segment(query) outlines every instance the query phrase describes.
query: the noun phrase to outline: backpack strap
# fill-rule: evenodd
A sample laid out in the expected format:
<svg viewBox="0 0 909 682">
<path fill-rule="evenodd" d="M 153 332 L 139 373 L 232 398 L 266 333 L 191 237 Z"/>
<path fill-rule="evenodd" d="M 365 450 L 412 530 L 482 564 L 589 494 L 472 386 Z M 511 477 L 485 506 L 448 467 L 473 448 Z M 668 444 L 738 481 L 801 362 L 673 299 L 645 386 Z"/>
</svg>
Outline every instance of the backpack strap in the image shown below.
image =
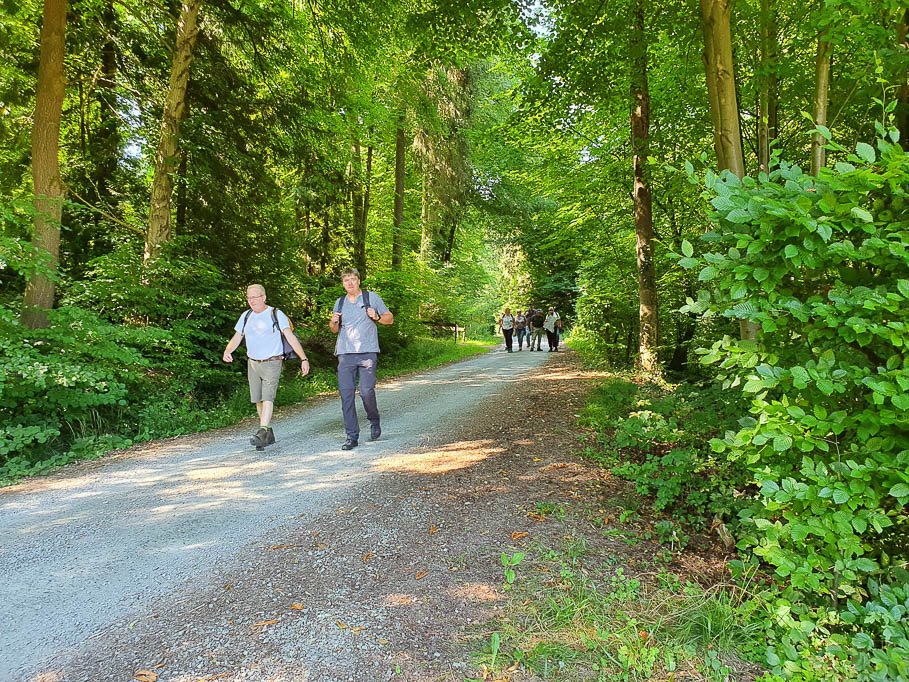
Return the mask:
<svg viewBox="0 0 909 682">
<path fill-rule="evenodd" d="M 243 324 L 241 328 L 241 332 L 240 332 L 242 336 L 245 336 L 245 328 L 252 310 L 247 310 L 243 320 Z"/>
<path fill-rule="evenodd" d="M 370 306 L 369 291 L 367 290 L 362 290 L 363 300 L 364 304 L 364 308 L 368 308 L 372 306 Z"/>
<path fill-rule="evenodd" d="M 337 300 L 335 305 L 334 312 L 340 314 L 342 311 L 343 302 L 344 296 L 340 296 Z"/>
<path fill-rule="evenodd" d="M 277 316 L 277 309 L 273 306 L 271 310 L 271 315 L 273 323 L 273 330 L 280 332 L 279 324 Z"/>
</svg>

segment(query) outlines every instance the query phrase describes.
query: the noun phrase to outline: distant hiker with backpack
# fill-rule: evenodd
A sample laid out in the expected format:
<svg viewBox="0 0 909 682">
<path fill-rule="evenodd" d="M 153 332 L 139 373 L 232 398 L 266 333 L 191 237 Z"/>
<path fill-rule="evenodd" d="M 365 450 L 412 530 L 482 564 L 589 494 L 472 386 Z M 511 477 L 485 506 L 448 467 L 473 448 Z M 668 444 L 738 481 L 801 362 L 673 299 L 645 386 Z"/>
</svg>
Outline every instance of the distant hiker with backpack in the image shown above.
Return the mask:
<svg viewBox="0 0 909 682">
<path fill-rule="evenodd" d="M 510 308 L 506 307 L 504 312 L 499 321 L 499 330 L 503 333 L 505 340 L 507 352 L 513 352 L 513 345 L 512 340 L 515 324 L 515 317 L 511 313 Z"/>
<path fill-rule="evenodd" d="M 515 317 L 515 333 L 518 343 L 518 351 L 522 350 L 525 336 L 527 333 L 527 329 L 528 319 L 520 309 Z"/>
<path fill-rule="evenodd" d="M 544 328 L 545 316 L 542 309 L 535 309 L 530 317 L 531 323 L 530 350 L 542 351 L 541 346 L 544 333 Z"/>
<path fill-rule="evenodd" d="M 342 271 L 342 281 L 346 294 L 336 302 L 329 325 L 330 330 L 338 335 L 334 354 L 338 357 L 338 385 L 347 439 L 341 446 L 341 450 L 350 450 L 358 445 L 359 435 L 359 425 L 356 411 L 355 398 L 358 381 L 360 395 L 371 427 L 370 440 L 377 440 L 381 434 L 380 419 L 375 394 L 377 357 L 379 351 L 377 324 L 392 325 L 394 317 L 378 294 L 360 289 L 360 274 L 354 267 Z"/>
<path fill-rule="evenodd" d="M 310 365 L 286 315 L 281 311 L 266 305 L 266 294 L 263 285 L 253 284 L 247 288 L 247 301 L 250 309 L 241 315 L 234 328 L 235 333 L 226 346 L 222 358 L 227 363 L 233 362 L 232 354 L 245 337 L 247 352 L 247 372 L 251 402 L 256 405 L 260 426 L 249 441 L 260 450 L 276 441 L 270 423 L 273 413 L 274 402 L 284 360 L 291 357 L 290 349 L 301 359 L 301 375 L 306 376 L 310 370 Z"/>
</svg>

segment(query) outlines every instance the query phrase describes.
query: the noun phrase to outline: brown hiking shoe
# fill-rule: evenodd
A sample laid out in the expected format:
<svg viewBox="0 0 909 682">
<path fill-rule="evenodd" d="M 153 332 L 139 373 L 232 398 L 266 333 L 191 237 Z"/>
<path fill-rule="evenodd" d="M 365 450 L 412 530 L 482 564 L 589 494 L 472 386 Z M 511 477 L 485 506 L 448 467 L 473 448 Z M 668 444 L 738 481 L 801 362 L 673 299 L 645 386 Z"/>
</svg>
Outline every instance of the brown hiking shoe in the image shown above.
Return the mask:
<svg viewBox="0 0 909 682">
<path fill-rule="evenodd" d="M 263 447 L 269 444 L 268 435 L 269 430 L 264 428 L 260 427 L 250 439 L 251 444 L 257 447 Z M 274 442 L 272 435 L 272 442 Z"/>
</svg>

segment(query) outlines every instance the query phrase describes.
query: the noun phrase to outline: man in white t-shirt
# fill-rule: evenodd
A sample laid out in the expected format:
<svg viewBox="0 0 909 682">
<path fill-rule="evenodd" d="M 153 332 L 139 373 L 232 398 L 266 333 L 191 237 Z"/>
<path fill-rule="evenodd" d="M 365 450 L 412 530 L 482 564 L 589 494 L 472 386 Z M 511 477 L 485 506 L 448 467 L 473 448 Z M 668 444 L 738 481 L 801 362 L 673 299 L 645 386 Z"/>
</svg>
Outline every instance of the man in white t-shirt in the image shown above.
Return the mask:
<svg viewBox="0 0 909 682">
<path fill-rule="evenodd" d="M 245 337 L 248 357 L 247 370 L 251 401 L 256 405 L 261 426 L 249 441 L 259 449 L 275 442 L 274 434 L 270 425 L 276 392 L 284 361 L 282 336 L 287 340 L 293 350 L 301 360 L 301 375 L 306 376 L 310 370 L 309 362 L 299 342 L 293 333 L 288 318 L 281 311 L 266 305 L 266 294 L 263 285 L 253 284 L 247 288 L 247 299 L 250 310 L 241 315 L 235 327 L 235 333 L 228 343 L 223 354 L 223 361 L 229 363 L 233 361 L 232 354 Z"/>
</svg>

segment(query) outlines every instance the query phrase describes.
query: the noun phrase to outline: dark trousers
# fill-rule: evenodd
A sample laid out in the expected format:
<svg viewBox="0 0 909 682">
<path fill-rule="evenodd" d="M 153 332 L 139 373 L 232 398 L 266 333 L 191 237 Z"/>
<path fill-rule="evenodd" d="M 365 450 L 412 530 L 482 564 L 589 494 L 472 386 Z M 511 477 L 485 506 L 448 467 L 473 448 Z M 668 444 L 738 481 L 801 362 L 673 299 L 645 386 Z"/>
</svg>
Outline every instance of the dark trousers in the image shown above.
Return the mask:
<svg viewBox="0 0 909 682">
<path fill-rule="evenodd" d="M 512 351 L 513 343 L 512 339 L 513 335 L 513 329 L 502 329 L 505 340 L 506 348 L 509 352 Z"/>
<path fill-rule="evenodd" d="M 352 353 L 338 355 L 338 385 L 347 438 L 354 440 L 359 440 L 359 426 L 355 402 L 358 381 L 360 396 L 366 412 L 367 418 L 372 426 L 378 426 L 380 421 L 375 393 L 376 377 L 377 353 Z"/>
<path fill-rule="evenodd" d="M 519 349 L 522 349 L 525 336 L 527 335 L 527 328 L 520 328 L 516 330 L 516 335 L 518 343 Z"/>
<path fill-rule="evenodd" d="M 553 331 L 546 330 L 546 333 L 550 351 L 557 349 L 558 344 L 557 333 Z"/>
</svg>

